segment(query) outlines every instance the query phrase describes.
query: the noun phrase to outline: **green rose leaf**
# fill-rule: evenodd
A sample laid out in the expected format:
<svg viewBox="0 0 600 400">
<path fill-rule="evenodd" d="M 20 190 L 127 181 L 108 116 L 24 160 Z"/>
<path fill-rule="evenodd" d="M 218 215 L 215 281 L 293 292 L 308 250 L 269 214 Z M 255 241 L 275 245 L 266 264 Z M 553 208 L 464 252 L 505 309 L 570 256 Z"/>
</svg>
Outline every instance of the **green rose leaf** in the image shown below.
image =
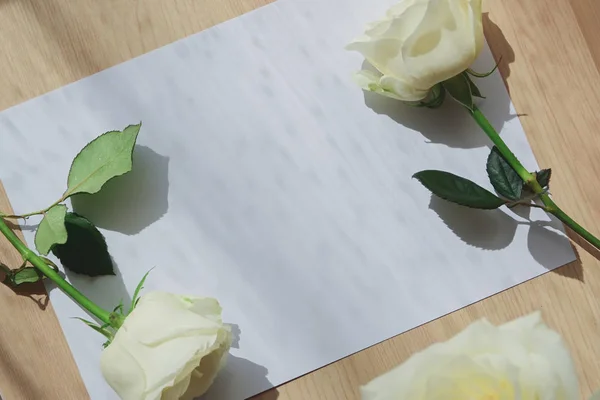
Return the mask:
<svg viewBox="0 0 600 400">
<path fill-rule="evenodd" d="M 495 146 L 494 145 L 488 157 L 486 168 L 490 181 L 497 192 L 501 195 L 511 200 L 517 201 L 521 198 L 523 186 L 523 181 L 515 170 L 507 162 Z"/>
<path fill-rule="evenodd" d="M 146 273 L 138 284 L 135 290 L 129 312 L 130 314 L 136 306 L 140 298 L 139 294 L 143 288 L 146 279 L 151 271 L 151 270 Z"/>
<path fill-rule="evenodd" d="M 67 240 L 67 231 L 65 227 L 65 218 L 67 211 L 67 206 L 60 204 L 54 206 L 47 211 L 42 219 L 36 232 L 34 242 L 37 250 L 40 254 L 47 255 L 54 245 L 59 244 L 64 244 Z"/>
<path fill-rule="evenodd" d="M 132 156 L 137 137 L 142 123 L 126 127 L 123 131 L 113 131 L 105 133 L 95 139 L 85 146 L 75 158 L 71 166 L 68 177 L 68 188 L 62 197 L 66 199 L 73 194 L 82 193 L 94 194 L 98 192 L 106 182 L 113 178 L 124 174 L 130 171 L 132 167 Z"/>
<path fill-rule="evenodd" d="M 431 90 L 428 96 L 425 101 L 417 102 L 415 105 L 418 107 L 426 107 L 431 109 L 435 109 L 440 107 L 444 102 L 446 95 L 446 90 L 442 84 L 436 84 Z"/>
<path fill-rule="evenodd" d="M 107 338 L 107 342 L 103 343 L 103 348 L 105 348 L 109 346 L 112 341 L 114 337 L 114 333 L 110 331 L 108 326 L 102 325 L 104 326 L 99 326 L 99 325 L 91 321 L 78 317 L 73 317 L 78 320 L 79 320 L 97 332 L 101 334 Z"/>
<path fill-rule="evenodd" d="M 74 272 L 89 276 L 115 275 L 112 262 L 105 239 L 95 226 L 87 219 L 75 213 L 67 213 L 65 220 L 65 224 L 68 234 L 68 238 L 65 244 L 57 245 L 53 247 L 52 252 L 61 262 L 64 267 Z"/>
<path fill-rule="evenodd" d="M 473 94 L 471 90 L 470 80 L 463 74 L 459 74 L 447 80 L 442 83 L 444 87 L 447 91 L 450 96 L 469 110 L 473 111 L 474 106 L 473 101 Z"/>
<path fill-rule="evenodd" d="M 45 278 L 45 276 L 36 268 L 32 266 L 28 266 L 26 261 L 19 269 L 11 269 L 4 264 L 0 263 L 0 269 L 4 272 L 5 276 L 2 282 L 7 285 L 14 287 L 27 283 L 35 283 Z M 40 257 L 45 263 L 56 271 L 58 271 L 58 269 L 54 263 L 45 257 Z"/>
<path fill-rule="evenodd" d="M 465 73 L 463 74 L 468 81 L 472 95 L 472 96 L 484 99 L 485 98 L 481 93 L 479 89 L 473 81 L 469 76 L 469 75 Z"/>
<path fill-rule="evenodd" d="M 551 177 L 552 171 L 551 169 L 544 169 L 536 173 L 536 179 L 542 188 L 548 188 Z"/>
<path fill-rule="evenodd" d="M 32 267 L 26 267 L 15 272 L 11 278 L 11 283 L 17 286 L 24 283 L 33 283 L 37 282 L 43 278 L 43 276 L 36 268 Z"/>
<path fill-rule="evenodd" d="M 469 180 L 447 172 L 434 170 L 426 170 L 416 173 L 413 177 L 417 179 L 428 189 L 435 195 L 448 201 L 472 208 L 483 209 L 495 209 L 505 204 L 505 201 L 480 186 Z"/>
<path fill-rule="evenodd" d="M 39 281 L 43 279 L 43 275 L 35 268 L 30 266 L 24 266 L 16 270 L 12 270 L 5 265 L 0 262 L 0 269 L 2 269 L 5 275 L 3 283 L 9 286 L 14 287 L 26 283 L 34 283 Z"/>
</svg>

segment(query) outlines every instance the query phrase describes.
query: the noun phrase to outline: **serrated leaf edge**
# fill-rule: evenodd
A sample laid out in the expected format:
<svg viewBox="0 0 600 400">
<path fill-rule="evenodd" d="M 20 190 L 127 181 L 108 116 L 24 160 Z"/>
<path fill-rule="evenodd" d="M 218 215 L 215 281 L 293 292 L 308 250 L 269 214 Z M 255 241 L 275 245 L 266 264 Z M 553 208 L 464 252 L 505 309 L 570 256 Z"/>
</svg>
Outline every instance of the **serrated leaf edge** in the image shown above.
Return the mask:
<svg viewBox="0 0 600 400">
<path fill-rule="evenodd" d="M 452 200 L 444 196 L 439 195 L 435 193 L 423 183 L 423 182 L 417 175 L 422 172 L 429 171 L 444 172 L 449 173 L 445 171 L 431 170 L 423 170 L 425 171 L 420 171 L 416 173 L 411 176 L 415 179 L 432 194 L 446 201 L 466 207 L 474 209 L 492 210 L 500 207 L 506 204 L 504 200 L 497 196 L 493 193 L 474 182 L 466 178 L 453 174 L 451 174 L 455 176 L 465 180 L 473 184 L 489 194 L 490 195 L 496 198 L 501 202 L 497 207 L 491 208 L 474 207 L 470 205 L 463 202 Z"/>
<path fill-rule="evenodd" d="M 522 181 L 519 176 L 519 187 L 520 191 L 518 197 L 509 196 L 505 193 L 503 193 L 503 189 L 499 189 L 498 185 L 495 182 L 490 173 L 490 167 L 489 169 L 491 157 L 495 154 L 502 160 L 503 160 L 510 169 L 510 170 L 514 172 L 518 178 L 518 174 L 512 168 L 500 153 L 496 149 L 498 149 L 494 146 L 491 151 L 486 162 L 486 172 L 491 183 L 495 190 L 501 195 L 512 201 L 517 201 L 521 199 L 522 193 Z M 502 169 L 502 173 L 506 178 L 508 182 L 508 177 L 505 172 L 505 168 L 500 168 Z"/>
<path fill-rule="evenodd" d="M 109 134 L 114 133 L 119 133 L 123 134 L 127 129 L 134 127 L 139 127 L 134 140 L 134 148 L 140 131 L 142 126 L 141 120 L 139 124 L 133 124 L 129 125 L 121 131 L 115 130 L 106 132 L 98 136 L 86 144 L 77 154 L 74 158 L 70 166 L 69 171 L 67 175 L 67 190 L 63 193 L 62 199 L 65 200 L 70 197 L 77 194 L 87 193 L 89 192 L 77 192 L 76 189 L 89 179 L 97 170 L 92 173 L 84 180 L 75 186 L 75 187 L 71 192 L 69 189 L 69 177 L 74 164 L 77 159 L 86 148 L 92 143 Z M 107 180 L 100 186 L 99 191 L 110 181 L 131 171 L 131 167 L 129 170 L 124 172 L 120 174 L 115 175 Z M 131 153 L 130 162 L 133 166 L 133 150 Z M 113 155 L 113 159 L 122 153 L 120 152 Z M 96 192 L 92 193 L 89 194 L 98 193 Z"/>
</svg>

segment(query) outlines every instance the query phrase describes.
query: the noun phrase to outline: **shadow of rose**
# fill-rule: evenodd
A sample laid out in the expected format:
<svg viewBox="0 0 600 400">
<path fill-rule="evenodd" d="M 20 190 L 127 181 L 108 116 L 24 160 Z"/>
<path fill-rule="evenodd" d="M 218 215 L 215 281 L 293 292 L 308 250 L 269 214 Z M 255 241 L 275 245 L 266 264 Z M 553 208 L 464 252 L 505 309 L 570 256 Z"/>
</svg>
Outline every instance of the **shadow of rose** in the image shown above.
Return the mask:
<svg viewBox="0 0 600 400">
<path fill-rule="evenodd" d="M 469 118 L 464 109 L 457 103 L 448 98 L 439 109 L 416 108 L 372 92 L 364 91 L 364 103 L 377 114 L 385 115 L 407 128 L 419 132 L 431 143 L 443 144 L 449 147 L 466 149 L 484 147 L 491 147 L 489 140 L 473 120 Z M 481 79 L 473 78 L 484 96 L 488 95 L 486 99 L 476 99 L 476 103 L 496 129 L 500 131 L 506 122 L 518 116 L 511 113 L 510 101 L 504 80 L 510 75 L 510 65 L 514 60 L 514 53 L 498 26 L 493 23 L 486 14 L 484 18 L 485 31 L 490 44 L 486 46 L 472 67 L 476 71 L 481 72 L 490 71 L 501 57 L 500 70 L 502 76 L 497 72 L 486 78 Z M 366 61 L 362 64 L 362 69 L 373 71 L 377 71 L 371 64 Z M 497 57 L 492 55 L 492 48 Z"/>
<path fill-rule="evenodd" d="M 264 392 L 252 398 L 263 400 L 274 400 L 278 398 L 278 391 L 275 389 L 270 389 L 273 385 L 268 381 L 267 377 L 268 369 L 245 359 L 229 354 L 224 370 L 220 372 L 215 381 L 207 393 L 199 398 L 199 400 L 207 400 L 240 399 L 245 397 L 244 393 L 253 392 Z"/>
<path fill-rule="evenodd" d="M 267 379 L 268 369 L 246 359 L 229 354 L 224 369 L 220 372 L 215 381 L 206 394 L 200 397 L 199 400 L 208 400 L 239 399 L 247 397 L 247 393 L 261 393 L 251 398 L 257 400 L 276 400 L 280 394 Z M 238 324 L 226 323 L 231 329 L 233 339 L 232 346 L 233 349 L 239 349 L 242 332 Z"/>
<path fill-rule="evenodd" d="M 496 61 L 499 61 L 499 69 L 502 77 L 506 80 L 510 75 L 510 64 L 515 61 L 515 54 L 510 44 L 507 40 L 499 26 L 492 21 L 489 16 L 489 13 L 483 13 L 483 21 L 484 33 Z"/>
</svg>

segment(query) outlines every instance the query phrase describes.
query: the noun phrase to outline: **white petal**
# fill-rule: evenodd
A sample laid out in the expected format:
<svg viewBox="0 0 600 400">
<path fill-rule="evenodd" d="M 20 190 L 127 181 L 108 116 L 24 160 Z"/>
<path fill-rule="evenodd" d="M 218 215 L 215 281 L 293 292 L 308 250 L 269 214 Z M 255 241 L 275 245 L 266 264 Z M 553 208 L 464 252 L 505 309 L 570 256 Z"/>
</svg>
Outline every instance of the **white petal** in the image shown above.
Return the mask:
<svg viewBox="0 0 600 400">
<path fill-rule="evenodd" d="M 353 79 L 356 84 L 360 87 L 365 90 L 370 90 L 375 87 L 379 87 L 379 80 L 381 76 L 372 71 L 366 70 L 362 70 L 357 72 L 353 75 Z"/>
<path fill-rule="evenodd" d="M 231 342 L 229 330 L 221 324 L 221 308 L 216 300 L 208 298 L 188 297 L 158 292 L 151 292 L 141 298 L 136 308 L 127 318 L 116 334 L 111 345 L 103 353 L 102 370 L 107 380 L 124 400 L 177 400 L 189 389 L 191 373 L 201 365 L 204 357 L 210 356 L 209 361 L 214 358 L 213 354 L 217 352 L 221 357 L 228 351 Z M 213 371 L 205 371 L 206 379 L 205 389 L 209 387 L 217 372 L 218 367 Z M 212 367 L 214 363 L 208 362 L 207 366 Z"/>
<path fill-rule="evenodd" d="M 386 17 L 391 18 L 399 16 L 404 13 L 407 9 L 416 3 L 425 3 L 430 0 L 401 0 L 400 2 L 394 5 L 386 12 Z"/>
<path fill-rule="evenodd" d="M 188 310 L 194 313 L 217 322 L 221 323 L 221 317 L 222 309 L 219 303 L 216 299 L 212 298 L 200 297 L 183 297 L 182 299 L 188 303 Z"/>
<path fill-rule="evenodd" d="M 352 51 L 356 51 L 362 54 L 365 58 L 368 61 L 381 72 L 385 74 L 389 72 L 388 64 L 395 58 L 400 55 L 401 46 L 401 42 L 393 38 L 373 39 L 366 36 L 357 39 L 353 42 L 347 45 L 345 49 Z"/>
<path fill-rule="evenodd" d="M 392 21 L 390 18 L 370 23 L 366 26 L 365 33 L 366 38 L 371 39 L 376 39 L 388 30 L 390 25 Z M 364 42 L 364 36 L 363 39 Z"/>
<path fill-rule="evenodd" d="M 362 70 L 354 74 L 353 79 L 363 90 L 370 91 L 398 100 L 405 101 L 418 101 L 424 99 L 427 95 L 429 91 L 423 91 L 416 89 L 396 78 L 391 76 L 381 76 L 369 70 Z"/>
<path fill-rule="evenodd" d="M 428 5 L 426 14 L 418 27 L 406 41 L 402 49 L 402 57 L 403 65 L 406 74 L 417 82 L 422 87 L 426 86 L 431 87 L 437 83 L 455 76 L 468 68 L 478 55 L 477 40 L 473 31 L 473 21 L 468 0 L 431 0 Z"/>
<path fill-rule="evenodd" d="M 381 88 L 387 92 L 392 92 L 395 96 L 404 101 L 418 101 L 424 99 L 428 94 L 429 90 L 423 90 L 413 87 L 409 84 L 393 76 L 384 75 L 380 80 L 380 84 Z"/>
<path fill-rule="evenodd" d="M 475 36 L 476 42 L 476 53 L 478 56 L 484 46 L 485 38 L 483 29 L 482 14 L 483 10 L 482 5 L 483 0 L 472 0 L 470 1 L 473 23 L 473 31 Z"/>
<path fill-rule="evenodd" d="M 123 326 L 127 331 L 141 343 L 148 345 L 154 345 L 178 336 L 184 336 L 192 332 L 202 332 L 214 336 L 221 325 L 220 322 L 188 310 L 194 303 L 185 303 L 180 296 L 158 292 L 153 292 L 142 296 L 138 305 L 127 318 Z M 158 325 L 156 319 L 160 316 L 161 321 Z"/>
<path fill-rule="evenodd" d="M 443 343 L 437 343 L 419 352 L 414 354 L 402 364 L 383 374 L 377 377 L 365 385 L 361 387 L 361 395 L 363 400 L 386 400 L 409 399 L 421 399 L 426 388 L 427 378 L 433 368 L 442 368 L 453 358 L 447 352 Z"/>
<path fill-rule="evenodd" d="M 188 388 L 191 380 L 191 375 L 187 375 L 177 382 L 172 386 L 162 390 L 160 393 L 160 400 L 180 400 Z"/>
<path fill-rule="evenodd" d="M 417 27 L 425 14 L 427 7 L 426 2 L 420 1 L 406 8 L 401 15 L 399 15 L 392 19 L 387 19 L 373 25 L 365 34 L 346 46 L 346 50 L 356 51 L 360 52 L 371 64 L 384 74 L 395 76 L 406 81 L 406 75 L 403 71 L 401 49 L 404 42 Z"/>
<path fill-rule="evenodd" d="M 398 100 L 404 100 L 392 92 L 384 90 L 380 85 L 380 80 L 381 76 L 371 71 L 366 70 L 362 70 L 354 74 L 353 79 L 357 85 L 361 87 L 364 91 L 369 91 L 380 94 L 384 96 L 392 98 Z"/>
<path fill-rule="evenodd" d="M 145 394 L 146 390 L 146 378 L 143 368 L 130 353 L 126 344 L 119 341 L 114 341 L 102 352 L 100 360 L 100 366 L 102 374 L 107 382 L 120 397 L 123 400 L 146 400 Z"/>
<path fill-rule="evenodd" d="M 404 43 L 418 27 L 425 16 L 428 8 L 428 0 L 421 0 L 419 1 L 415 1 L 411 4 L 403 9 L 402 12 L 390 19 L 387 25 L 387 29 L 383 30 L 383 25 L 378 27 L 380 31 L 376 38 L 391 38 L 399 41 L 400 43 Z M 370 36 L 375 36 L 368 32 L 366 33 Z"/>
<path fill-rule="evenodd" d="M 211 353 L 203 358 L 199 366 L 192 372 L 187 391 L 181 395 L 180 400 L 191 400 L 200 396 L 206 392 L 212 384 L 218 373 L 224 366 L 231 343 L 231 338 L 228 332 L 223 331 L 223 336 L 219 338 L 220 346 Z"/>
</svg>

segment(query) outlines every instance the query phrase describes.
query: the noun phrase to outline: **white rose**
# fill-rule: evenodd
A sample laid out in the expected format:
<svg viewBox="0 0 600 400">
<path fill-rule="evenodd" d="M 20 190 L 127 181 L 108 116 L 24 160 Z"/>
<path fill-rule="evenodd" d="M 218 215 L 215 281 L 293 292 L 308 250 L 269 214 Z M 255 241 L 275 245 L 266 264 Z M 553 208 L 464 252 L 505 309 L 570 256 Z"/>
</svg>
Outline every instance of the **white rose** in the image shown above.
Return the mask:
<svg viewBox="0 0 600 400">
<path fill-rule="evenodd" d="M 484 37 L 482 23 L 482 0 L 403 0 L 388 11 L 385 18 L 370 25 L 364 34 L 345 48 L 360 52 L 381 74 L 365 70 L 356 73 L 356 81 L 363 89 L 373 91 L 402 101 L 418 101 L 424 99 L 434 85 L 451 78 L 468 69 L 480 52 L 484 43 Z"/>
<path fill-rule="evenodd" d="M 447 342 L 436 344 L 414 355 L 403 364 L 375 379 L 361 388 L 362 398 L 366 400 L 392 400 L 399 399 L 422 400 L 484 399 L 523 400 L 575 400 L 579 394 L 577 377 L 571 357 L 560 336 L 544 325 L 538 312 L 497 327 L 484 320 L 476 322 Z"/>
<path fill-rule="evenodd" d="M 222 324 L 220 304 L 213 298 L 188 297 L 162 292 L 151 292 L 141 297 L 138 304 L 120 327 L 111 343 L 104 351 L 101 357 L 101 369 L 105 379 L 123 400 L 159 400 L 192 399 L 207 391 L 222 366 L 231 343 L 230 330 Z"/>
</svg>

